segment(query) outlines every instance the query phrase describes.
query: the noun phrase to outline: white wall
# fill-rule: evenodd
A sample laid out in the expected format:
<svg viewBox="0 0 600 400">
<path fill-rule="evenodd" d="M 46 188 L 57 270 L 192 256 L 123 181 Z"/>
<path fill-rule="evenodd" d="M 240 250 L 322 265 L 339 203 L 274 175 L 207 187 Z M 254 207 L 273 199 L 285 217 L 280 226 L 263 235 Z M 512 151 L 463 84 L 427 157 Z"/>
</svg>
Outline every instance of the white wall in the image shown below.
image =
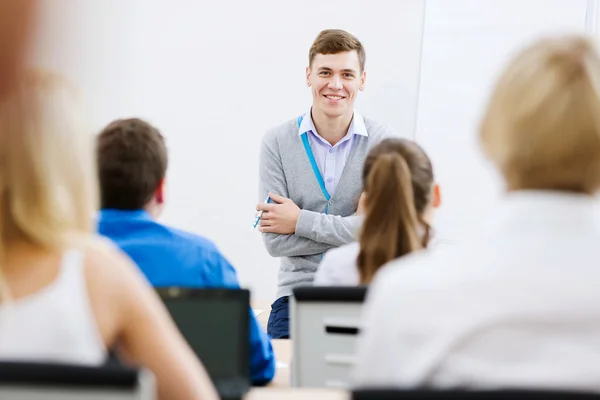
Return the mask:
<svg viewBox="0 0 600 400">
<path fill-rule="evenodd" d="M 278 0 L 220 2 L 212 3 L 210 8 L 195 0 L 179 1 L 186 4 L 175 8 L 171 0 L 146 1 L 129 23 L 136 33 L 128 59 L 135 72 L 132 77 L 135 98 L 130 113 L 147 118 L 161 128 L 167 137 L 171 153 L 169 176 L 168 206 L 163 221 L 211 237 L 237 268 L 242 283 L 252 288 L 255 296 L 268 299 L 274 297 L 278 262 L 266 254 L 259 232 L 251 230 L 255 205 L 258 201 L 258 151 L 262 135 L 270 127 L 297 116 L 310 106 L 310 93 L 304 84 L 308 50 L 316 34 L 324 28 L 339 27 L 351 31 L 363 40 L 367 50 L 367 88 L 358 105 L 363 113 L 389 122 L 399 131 L 410 136 L 413 132 L 422 18 L 422 1 L 327 1 L 313 0 L 294 6 Z"/>
<path fill-rule="evenodd" d="M 587 32 L 595 37 L 598 37 L 599 33 L 598 21 L 600 20 L 600 4 L 598 0 L 588 0 L 587 10 L 586 27 Z"/>
<path fill-rule="evenodd" d="M 357 103 L 362 113 L 389 123 L 401 134 L 412 136 L 414 129 L 424 0 L 404 0 L 392 2 L 387 0 L 310 0 L 300 3 L 273 0 L 213 2 L 209 5 L 195 0 L 157 0 L 59 0 L 46 0 L 46 24 L 37 59 L 69 74 L 87 94 L 94 123 L 98 128 L 116 117 L 135 116 L 146 118 L 159 127 L 167 137 L 171 162 L 168 174 L 168 204 L 163 221 L 207 236 L 214 240 L 238 270 L 242 283 L 250 287 L 257 298 L 272 299 L 276 288 L 277 261 L 269 257 L 264 249 L 258 231 L 251 230 L 258 190 L 258 150 L 263 133 L 270 127 L 305 112 L 310 106 L 310 93 L 304 84 L 309 46 L 319 31 L 328 28 L 342 28 L 356 34 L 367 48 L 367 84 Z M 71 7 L 68 15 L 63 15 L 58 3 Z"/>
<path fill-rule="evenodd" d="M 370 0 L 308 0 L 299 4 L 275 0 L 213 2 L 209 6 L 195 0 L 146 0 L 46 0 L 45 21 L 35 59 L 40 63 L 58 68 L 77 82 L 87 97 L 93 123 L 98 129 L 114 118 L 129 116 L 145 117 L 159 127 L 167 137 L 172 162 L 168 174 L 168 206 L 162 221 L 211 237 L 238 269 L 242 283 L 252 289 L 255 297 L 270 300 L 275 293 L 277 262 L 267 255 L 258 232 L 250 230 L 257 198 L 257 155 L 263 131 L 308 109 L 311 95 L 305 85 L 304 74 L 308 49 L 317 32 L 325 28 L 344 28 L 356 34 L 367 48 L 367 89 L 358 100 L 358 108 L 366 114 L 391 124 L 403 136 L 415 137 L 431 154 L 443 189 L 444 203 L 436 223 L 444 239 L 460 240 L 491 212 L 501 186 L 482 158 L 475 140 L 477 123 L 492 81 L 513 50 L 543 33 L 582 30 L 585 26 L 588 0 Z"/>
<path fill-rule="evenodd" d="M 435 226 L 442 239 L 452 241 L 463 241 L 493 214 L 494 206 L 502 192 L 503 186 L 497 174 L 484 159 L 477 140 L 478 125 L 493 83 L 512 55 L 530 41 L 545 35 L 585 31 L 588 0 L 503 0 L 482 2 L 478 0 L 427 0 L 423 40 L 423 53 L 415 139 L 423 145 L 432 159 L 442 190 L 443 203 L 436 217 Z"/>
<path fill-rule="evenodd" d="M 32 56 L 32 64 L 60 71 L 77 84 L 86 103 L 93 126 L 99 128 L 112 119 L 129 114 L 132 94 L 131 77 L 135 72 L 128 56 L 130 48 L 136 44 L 130 41 L 132 28 L 129 22 L 137 11 L 138 5 L 132 0 L 105 0 L 99 1 L 77 0 L 43 0 L 40 18 L 41 26 L 38 31 L 36 44 Z"/>
</svg>

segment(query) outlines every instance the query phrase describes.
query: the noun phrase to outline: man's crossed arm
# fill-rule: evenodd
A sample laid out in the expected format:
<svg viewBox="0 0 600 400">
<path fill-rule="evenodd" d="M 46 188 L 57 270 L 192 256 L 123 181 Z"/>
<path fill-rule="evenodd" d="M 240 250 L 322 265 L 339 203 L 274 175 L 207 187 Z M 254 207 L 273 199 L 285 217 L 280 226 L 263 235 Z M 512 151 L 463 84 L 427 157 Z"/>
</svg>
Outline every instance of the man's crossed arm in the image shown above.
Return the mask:
<svg viewBox="0 0 600 400">
<path fill-rule="evenodd" d="M 331 215 L 300 209 L 291 199 L 272 193 L 268 193 L 273 203 L 262 203 L 257 205 L 257 211 L 262 211 L 259 230 L 265 234 L 265 243 L 270 254 L 276 257 L 314 255 L 322 253 L 330 249 L 354 241 L 361 220 L 360 216 L 356 215 L 345 217 Z"/>
</svg>

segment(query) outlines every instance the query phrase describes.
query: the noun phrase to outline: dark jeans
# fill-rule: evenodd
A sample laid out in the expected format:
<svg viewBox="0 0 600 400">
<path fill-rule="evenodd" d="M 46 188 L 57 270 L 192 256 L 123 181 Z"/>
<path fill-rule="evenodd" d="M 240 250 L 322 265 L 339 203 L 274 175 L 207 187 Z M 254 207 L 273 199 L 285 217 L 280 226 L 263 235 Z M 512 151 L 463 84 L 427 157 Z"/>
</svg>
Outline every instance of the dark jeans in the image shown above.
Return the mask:
<svg viewBox="0 0 600 400">
<path fill-rule="evenodd" d="M 286 339 L 290 338 L 289 331 L 289 297 L 285 296 L 279 298 L 272 304 L 267 327 L 267 333 L 274 339 Z"/>
</svg>

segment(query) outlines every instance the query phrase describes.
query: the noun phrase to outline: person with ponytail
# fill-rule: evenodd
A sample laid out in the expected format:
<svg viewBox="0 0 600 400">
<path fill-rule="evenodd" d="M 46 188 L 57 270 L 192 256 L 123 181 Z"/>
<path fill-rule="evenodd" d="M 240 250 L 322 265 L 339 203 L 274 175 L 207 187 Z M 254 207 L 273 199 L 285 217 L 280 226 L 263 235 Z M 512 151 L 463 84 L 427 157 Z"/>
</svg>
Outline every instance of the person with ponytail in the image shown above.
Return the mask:
<svg viewBox="0 0 600 400">
<path fill-rule="evenodd" d="M 314 284 L 320 286 L 352 286 L 369 284 L 377 271 L 386 263 L 410 253 L 428 247 L 431 235 L 430 223 L 434 209 L 440 205 L 440 190 L 434 179 L 432 164 L 423 149 L 414 142 L 406 139 L 391 138 L 384 140 L 372 148 L 365 160 L 363 171 L 363 183 L 364 191 L 360 211 L 364 217 L 358 241 L 327 252 L 318 269 Z"/>
</svg>

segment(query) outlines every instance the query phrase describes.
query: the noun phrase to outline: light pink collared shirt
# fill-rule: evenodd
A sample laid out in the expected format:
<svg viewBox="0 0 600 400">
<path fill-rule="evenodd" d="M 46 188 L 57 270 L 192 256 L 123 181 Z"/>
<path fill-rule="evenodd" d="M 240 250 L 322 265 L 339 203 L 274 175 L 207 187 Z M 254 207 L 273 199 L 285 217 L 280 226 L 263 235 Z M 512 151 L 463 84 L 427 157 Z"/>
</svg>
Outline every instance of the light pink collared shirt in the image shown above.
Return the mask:
<svg viewBox="0 0 600 400">
<path fill-rule="evenodd" d="M 310 110 L 303 117 L 299 130 L 300 135 L 308 131 L 308 140 L 316 162 L 325 184 L 326 189 L 331 197 L 333 196 L 345 166 L 349 154 L 351 150 L 355 135 L 368 136 L 363 117 L 355 110 L 354 115 L 346 135 L 334 146 L 318 134 L 311 116 Z"/>
</svg>

